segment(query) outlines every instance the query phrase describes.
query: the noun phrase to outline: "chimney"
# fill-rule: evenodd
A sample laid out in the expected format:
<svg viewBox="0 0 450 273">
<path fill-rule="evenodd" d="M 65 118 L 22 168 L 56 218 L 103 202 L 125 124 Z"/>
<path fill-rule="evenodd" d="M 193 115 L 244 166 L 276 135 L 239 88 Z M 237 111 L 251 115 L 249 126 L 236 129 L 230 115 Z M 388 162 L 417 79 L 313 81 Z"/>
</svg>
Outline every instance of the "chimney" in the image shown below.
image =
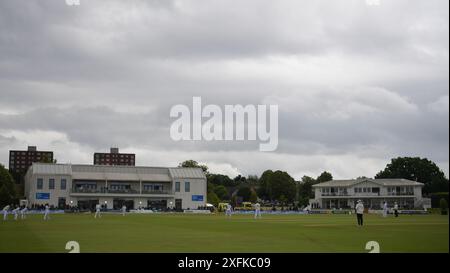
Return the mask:
<svg viewBox="0 0 450 273">
<path fill-rule="evenodd" d="M 115 148 L 111 147 L 110 149 L 110 153 L 113 154 L 118 154 L 119 152 L 119 148 Z"/>
<path fill-rule="evenodd" d="M 35 146 L 28 146 L 28 151 L 36 152 L 37 151 L 37 147 Z"/>
</svg>

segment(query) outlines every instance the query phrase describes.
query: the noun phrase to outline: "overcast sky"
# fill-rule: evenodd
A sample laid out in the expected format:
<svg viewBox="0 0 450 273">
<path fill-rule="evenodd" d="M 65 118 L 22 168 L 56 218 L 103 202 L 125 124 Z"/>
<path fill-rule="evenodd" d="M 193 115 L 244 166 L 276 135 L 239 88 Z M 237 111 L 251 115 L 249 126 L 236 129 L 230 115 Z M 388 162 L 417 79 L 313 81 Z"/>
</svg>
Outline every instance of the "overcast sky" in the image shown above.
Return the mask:
<svg viewBox="0 0 450 273">
<path fill-rule="evenodd" d="M 110 146 L 118 146 L 122 152 L 136 153 L 137 165 L 174 166 L 185 159 L 194 159 L 208 165 L 212 171 L 232 175 L 260 174 L 267 169 L 282 169 L 298 180 L 304 175 L 316 176 L 324 170 L 330 171 L 336 178 L 372 177 L 388 163 L 393 156 L 413 156 L 427 157 L 437 163 L 449 175 L 449 0 L 380 0 L 380 6 L 367 5 L 365 0 L 248 0 L 240 1 L 218 0 L 81 0 L 81 6 L 67 6 L 64 0 L 0 0 L 0 163 L 8 166 L 9 149 L 26 149 L 27 145 L 37 145 L 39 150 L 53 150 L 59 163 L 92 163 L 94 152 L 108 151 Z M 258 142 L 174 142 L 169 135 L 171 106 L 182 103 L 192 105 L 192 96 L 201 96 L 204 104 L 279 104 L 279 146 L 275 152 L 258 152 Z"/>
</svg>

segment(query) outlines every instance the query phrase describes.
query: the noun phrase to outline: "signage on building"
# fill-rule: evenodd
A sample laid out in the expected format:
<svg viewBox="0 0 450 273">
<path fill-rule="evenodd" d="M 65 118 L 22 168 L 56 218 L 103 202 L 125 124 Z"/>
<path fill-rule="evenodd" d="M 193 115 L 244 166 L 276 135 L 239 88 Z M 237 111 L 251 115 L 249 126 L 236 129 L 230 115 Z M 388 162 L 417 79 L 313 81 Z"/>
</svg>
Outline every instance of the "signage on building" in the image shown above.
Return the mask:
<svg viewBox="0 0 450 273">
<path fill-rule="evenodd" d="M 192 201 L 203 201 L 203 195 L 192 195 Z"/>
<path fill-rule="evenodd" d="M 40 200 L 45 199 L 47 200 L 50 199 L 50 193 L 36 193 L 36 199 Z"/>
</svg>

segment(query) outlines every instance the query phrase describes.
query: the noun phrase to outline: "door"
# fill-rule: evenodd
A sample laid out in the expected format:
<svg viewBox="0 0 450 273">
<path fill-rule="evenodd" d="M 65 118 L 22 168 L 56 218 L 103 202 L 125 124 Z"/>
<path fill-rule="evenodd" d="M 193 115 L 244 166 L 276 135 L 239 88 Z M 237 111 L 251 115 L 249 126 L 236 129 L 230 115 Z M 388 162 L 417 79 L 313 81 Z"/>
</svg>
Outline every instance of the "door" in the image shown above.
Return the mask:
<svg viewBox="0 0 450 273">
<path fill-rule="evenodd" d="M 66 203 L 66 198 L 59 198 L 58 201 L 58 208 L 63 209 L 65 209 Z"/>
<path fill-rule="evenodd" d="M 180 211 L 182 210 L 182 199 L 175 199 L 175 210 Z"/>
</svg>

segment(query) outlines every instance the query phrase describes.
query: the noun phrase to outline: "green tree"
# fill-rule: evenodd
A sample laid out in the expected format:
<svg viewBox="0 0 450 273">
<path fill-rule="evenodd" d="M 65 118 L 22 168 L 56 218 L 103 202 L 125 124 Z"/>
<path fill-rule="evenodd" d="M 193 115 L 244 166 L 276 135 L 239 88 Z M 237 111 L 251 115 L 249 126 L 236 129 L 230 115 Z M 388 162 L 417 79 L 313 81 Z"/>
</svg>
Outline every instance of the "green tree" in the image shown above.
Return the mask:
<svg viewBox="0 0 450 273">
<path fill-rule="evenodd" d="M 3 208 L 4 205 L 11 204 L 14 200 L 16 195 L 15 190 L 15 184 L 13 179 L 10 173 L 9 172 L 4 166 L 0 164 L 0 204 Z"/>
<path fill-rule="evenodd" d="M 207 182 L 207 191 L 210 192 L 214 192 L 215 188 L 215 185 L 212 183 L 208 181 Z"/>
<path fill-rule="evenodd" d="M 214 191 L 218 197 L 218 198 L 222 200 L 226 200 L 229 199 L 228 191 L 227 190 L 225 186 L 221 185 L 216 185 Z"/>
<path fill-rule="evenodd" d="M 193 160 L 187 160 L 179 164 L 179 167 L 192 168 L 202 168 L 202 170 L 206 173 L 208 173 L 208 167 L 205 165 L 200 165 L 197 161 Z"/>
<path fill-rule="evenodd" d="M 293 202 L 296 195 L 296 183 L 294 179 L 286 172 L 278 171 L 276 171 L 272 177 L 272 187 L 273 195 L 276 199 L 280 199 L 280 195 L 285 197 L 287 202 Z"/>
<path fill-rule="evenodd" d="M 246 180 L 247 184 L 254 186 L 257 186 L 258 184 L 258 180 L 259 180 L 257 176 L 255 175 L 249 175 Z"/>
<path fill-rule="evenodd" d="M 217 196 L 215 192 L 211 191 L 207 193 L 207 199 L 208 203 L 213 204 L 216 208 L 220 202 L 220 200 L 218 196 Z"/>
<path fill-rule="evenodd" d="M 243 201 L 249 201 L 251 196 L 251 193 L 252 191 L 250 187 L 246 185 L 242 185 L 238 190 L 237 195 L 241 197 Z"/>
<path fill-rule="evenodd" d="M 425 184 L 423 190 L 424 194 L 428 194 L 436 192 L 449 192 L 449 180 L 445 176 L 444 172 L 433 162 L 425 158 L 413 157 L 399 157 L 391 160 L 391 163 L 387 164 L 386 168 L 378 173 L 375 177 L 376 179 L 387 178 L 402 178 L 420 182 Z"/>
<path fill-rule="evenodd" d="M 231 204 L 233 207 L 237 206 L 237 195 L 233 195 L 231 198 Z"/>
<path fill-rule="evenodd" d="M 295 182 L 293 178 L 286 172 L 278 170 L 274 172 L 270 170 L 266 170 L 262 175 L 260 179 L 260 196 L 262 196 L 266 199 L 273 200 L 279 200 L 282 196 L 287 200 L 285 201 L 291 202 L 295 199 L 297 187 Z"/>
<path fill-rule="evenodd" d="M 332 174 L 326 171 L 322 172 L 316 179 L 317 183 L 321 183 L 326 182 L 333 180 L 333 178 Z"/>
<path fill-rule="evenodd" d="M 270 181 L 272 174 L 273 176 L 273 171 L 271 170 L 266 170 L 261 176 L 259 180 L 259 184 L 258 195 L 263 199 L 268 200 L 272 200 L 272 190 L 270 185 Z"/>
<path fill-rule="evenodd" d="M 369 177 L 365 176 L 360 176 L 356 178 L 356 180 L 369 179 L 371 179 Z"/>
<path fill-rule="evenodd" d="M 234 180 L 229 177 L 225 175 L 219 174 L 208 174 L 207 176 L 208 182 L 209 182 L 215 185 L 222 185 L 226 187 L 233 187 L 237 185 L 237 184 Z"/>
<path fill-rule="evenodd" d="M 240 175 L 236 176 L 233 180 L 237 183 L 235 184 L 239 184 L 246 183 L 247 181 L 246 177 Z"/>
<path fill-rule="evenodd" d="M 277 198 L 280 203 L 281 203 L 282 207 L 282 209 L 284 209 L 284 205 L 285 207 L 288 201 L 289 201 L 287 197 L 282 194 L 283 195 L 281 195 Z"/>
<path fill-rule="evenodd" d="M 258 198 L 257 194 L 255 190 L 252 190 L 251 193 L 249 201 L 253 203 L 256 203 L 258 199 Z"/>
<path fill-rule="evenodd" d="M 318 182 L 313 178 L 309 176 L 303 176 L 301 181 L 299 185 L 299 205 L 302 206 L 307 206 L 309 203 L 309 199 L 313 198 L 314 194 L 312 186 Z"/>
</svg>

